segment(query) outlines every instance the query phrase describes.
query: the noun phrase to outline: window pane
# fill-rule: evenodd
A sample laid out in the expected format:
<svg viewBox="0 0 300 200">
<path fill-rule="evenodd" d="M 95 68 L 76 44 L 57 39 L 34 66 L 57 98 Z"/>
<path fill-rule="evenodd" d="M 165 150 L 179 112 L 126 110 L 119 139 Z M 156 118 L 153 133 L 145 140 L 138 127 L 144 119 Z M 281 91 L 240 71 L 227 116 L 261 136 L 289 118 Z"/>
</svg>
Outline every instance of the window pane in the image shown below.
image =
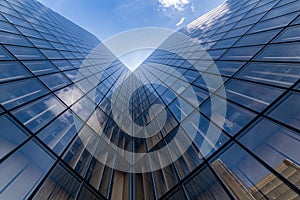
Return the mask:
<svg viewBox="0 0 300 200">
<path fill-rule="evenodd" d="M 299 13 L 292 13 L 292 14 L 281 16 L 283 17 L 278 17 L 268 20 L 263 21 L 256 24 L 249 32 L 250 33 L 251 33 L 268 30 L 277 28 L 286 26 L 287 25 L 294 19 L 295 19 L 298 14 Z"/>
<path fill-rule="evenodd" d="M 10 54 L 10 53 L 1 46 L 0 47 L 0 60 L 15 60 Z"/>
<path fill-rule="evenodd" d="M 226 86 L 226 96 L 227 98 L 252 109 L 257 111 L 261 111 L 265 108 L 277 98 L 283 91 L 278 89 L 265 86 L 251 83 L 237 80 L 234 79 L 229 82 Z"/>
<path fill-rule="evenodd" d="M 274 41 L 275 42 L 286 42 L 299 41 L 300 39 L 300 26 L 293 26 L 291 27 L 290 27 L 284 30 Z"/>
<path fill-rule="evenodd" d="M 261 44 L 266 44 L 274 37 L 278 34 L 281 29 L 275 29 L 277 30 L 268 31 L 254 34 L 248 35 L 243 36 L 235 45 L 236 46 L 244 46 L 256 44 L 256 45 Z"/>
<path fill-rule="evenodd" d="M 270 111 L 268 115 L 278 120 L 287 124 L 300 130 L 300 94 L 298 93 L 290 93 L 285 99 L 278 104 Z"/>
<path fill-rule="evenodd" d="M 46 85 L 52 90 L 56 90 L 65 86 L 72 83 L 71 82 L 63 73 L 56 73 L 54 74 L 42 76 L 39 77 L 42 82 Z"/>
<path fill-rule="evenodd" d="M 268 45 L 255 59 L 255 60 L 266 61 L 282 61 L 286 62 L 295 61 L 300 61 L 300 56 L 299 51 L 300 43 L 290 43 L 288 44 L 276 44 Z"/>
<path fill-rule="evenodd" d="M 3 44 L 17 45 L 26 46 L 31 46 L 33 45 L 29 43 L 29 42 L 25 37 L 20 35 L 14 34 L 9 33 L 0 31 L 0 43 Z"/>
<path fill-rule="evenodd" d="M 25 70 L 22 65 L 17 62 L 1 62 L 0 65 L 0 82 L 12 80 L 22 78 L 31 76 L 28 71 Z"/>
<path fill-rule="evenodd" d="M 277 85 L 285 87 L 289 87 L 297 81 L 300 77 L 300 69 L 299 65 L 286 63 L 287 64 L 273 63 L 250 63 L 243 69 L 242 70 L 237 76 L 241 78 L 260 82 L 267 83 L 273 85 Z"/>
<path fill-rule="evenodd" d="M 8 117 L 8 116 L 5 115 L 0 117 L 0 126 L 2 130 L 0 132 L 0 159 L 1 159 L 8 153 L 16 147 L 28 137 L 27 133 L 19 126 Z"/>
<path fill-rule="evenodd" d="M 65 108 L 54 96 L 50 95 L 46 97 L 45 97 L 27 105 L 18 109 L 12 113 L 24 124 L 24 125 L 34 132 L 38 131 L 41 128 L 51 120 L 62 112 Z"/>
<path fill-rule="evenodd" d="M 252 58 L 262 47 L 263 46 L 256 46 L 254 47 L 250 47 L 236 48 L 232 48 L 227 51 L 221 58 L 223 60 L 248 60 Z"/>
<path fill-rule="evenodd" d="M 200 171 L 196 174 L 186 183 L 184 185 L 186 189 L 187 193 L 190 198 L 190 199 L 197 200 L 216 199 L 220 199 L 224 200 L 227 199 L 229 200 L 230 198 L 226 193 L 217 179 L 213 174 L 209 168 L 206 167 Z"/>
<path fill-rule="evenodd" d="M 76 116 L 69 111 L 67 111 L 44 129 L 38 134 L 38 137 L 53 150 L 54 150 L 59 156 L 62 152 L 70 142 L 73 137 L 77 134 L 77 128 L 81 127 L 83 122 L 82 122 L 78 119 L 74 120 L 74 116 L 76 119 Z M 76 121 L 76 125 L 75 127 L 75 123 Z"/>
<path fill-rule="evenodd" d="M 215 160 L 211 162 L 211 166 L 233 195 L 238 199 L 286 199 L 286 195 L 288 195 L 288 199 L 297 197 L 297 194 L 272 173 L 269 171 L 261 164 L 249 154 L 239 146 L 237 144 L 233 144 L 230 148 L 227 149 L 215 159 Z"/>
<path fill-rule="evenodd" d="M 30 60 L 39 59 L 43 59 L 45 58 L 41 53 L 40 51 L 34 48 L 23 47 L 15 46 L 6 46 L 11 53 L 16 57 L 21 60 Z"/>
<path fill-rule="evenodd" d="M 240 139 L 241 142 L 267 163 L 273 168 L 292 182 L 298 187 L 300 187 L 300 178 L 296 175 L 300 173 L 300 159 L 299 155 L 300 139 L 300 135 L 286 128 L 275 123 L 265 119 L 261 119 L 243 135 Z"/>
<path fill-rule="evenodd" d="M 11 199 L 12 196 L 16 199 L 25 199 L 29 197 L 29 196 L 37 185 L 45 175 L 48 170 L 50 169 L 54 162 L 53 158 L 47 153 L 39 146 L 33 141 L 30 141 L 25 145 L 3 162 L 0 165 L 0 192 L 0 199 Z"/>
<path fill-rule="evenodd" d="M 240 107 L 234 104 L 227 101 L 227 103 L 226 101 L 227 107 L 226 116 L 223 116 L 224 113 L 220 113 L 219 110 L 224 110 L 219 106 L 223 106 L 225 104 L 224 100 L 218 97 L 214 96 L 213 96 L 215 103 L 216 106 L 212 109 L 214 109 L 214 113 L 212 116 L 211 109 L 212 111 L 211 103 L 210 101 L 202 106 L 201 108 L 200 106 L 200 111 L 202 112 L 214 122 L 221 127 L 226 131 L 232 135 L 234 135 L 242 128 L 246 125 L 253 119 L 255 115 L 251 112 Z M 222 120 L 219 120 L 223 118 L 221 117 L 225 117 L 225 120 L 223 125 L 221 124 Z"/>
<path fill-rule="evenodd" d="M 35 79 L 26 79 L 28 80 L 23 80 L 19 81 L 11 82 L 4 84 L 0 84 L 0 91 L 6 95 L 1 95 L 0 98 L 0 102 L 6 109 L 10 109 L 19 105 L 21 105 L 34 99 L 38 97 L 48 93 L 48 91 Z"/>
<path fill-rule="evenodd" d="M 53 64 L 48 61 L 23 61 L 22 63 L 33 73 L 36 75 L 46 74 L 48 73 L 57 72 L 58 70 Z"/>
<path fill-rule="evenodd" d="M 42 186 L 34 197 L 33 199 L 37 200 L 44 199 L 50 200 L 67 199 L 75 199 L 77 193 L 79 189 L 80 183 L 79 181 L 74 175 L 59 164 L 53 169 L 53 170 Z"/>
</svg>

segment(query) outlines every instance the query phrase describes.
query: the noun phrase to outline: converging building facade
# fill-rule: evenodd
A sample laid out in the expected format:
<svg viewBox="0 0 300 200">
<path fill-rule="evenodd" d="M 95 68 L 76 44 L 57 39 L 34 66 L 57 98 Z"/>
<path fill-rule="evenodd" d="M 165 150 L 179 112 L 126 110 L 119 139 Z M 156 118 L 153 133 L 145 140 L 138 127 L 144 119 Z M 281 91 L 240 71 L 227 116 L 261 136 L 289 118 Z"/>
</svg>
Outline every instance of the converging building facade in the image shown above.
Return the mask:
<svg viewBox="0 0 300 200">
<path fill-rule="evenodd" d="M 111 199 L 115 200 L 148 199 L 206 199 L 300 199 L 300 24 L 300 0 L 229 0 L 169 37 L 132 73 L 113 52 L 94 36 L 35 0 L 0 0 L 0 199 Z"/>
</svg>

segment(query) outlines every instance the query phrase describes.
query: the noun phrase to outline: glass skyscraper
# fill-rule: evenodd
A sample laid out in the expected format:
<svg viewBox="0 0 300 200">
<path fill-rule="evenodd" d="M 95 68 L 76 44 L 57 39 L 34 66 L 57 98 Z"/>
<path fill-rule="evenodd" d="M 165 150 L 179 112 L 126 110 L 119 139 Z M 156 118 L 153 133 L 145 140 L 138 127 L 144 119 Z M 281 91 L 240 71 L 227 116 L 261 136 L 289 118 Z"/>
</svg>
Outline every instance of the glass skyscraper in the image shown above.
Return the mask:
<svg viewBox="0 0 300 200">
<path fill-rule="evenodd" d="M 189 38 L 171 36 L 145 60 L 137 70 L 130 72 L 120 60 L 94 36 L 35 0 L 0 0 L 0 199 L 85 199 L 189 199 L 300 199 L 300 6 L 300 0 L 229 0 L 177 32 Z M 145 157 L 147 161 L 133 171 L 125 162 L 141 161 L 143 157 L 123 157 L 128 152 L 148 155 L 163 149 L 167 151 L 152 157 Z M 112 145 L 121 154 L 108 150 Z M 210 135 L 218 132 L 218 137 L 212 139 Z M 226 105 L 225 113 L 220 105 Z M 152 129 L 143 129 L 150 125 Z M 207 80 L 214 80 L 210 85 Z"/>
</svg>

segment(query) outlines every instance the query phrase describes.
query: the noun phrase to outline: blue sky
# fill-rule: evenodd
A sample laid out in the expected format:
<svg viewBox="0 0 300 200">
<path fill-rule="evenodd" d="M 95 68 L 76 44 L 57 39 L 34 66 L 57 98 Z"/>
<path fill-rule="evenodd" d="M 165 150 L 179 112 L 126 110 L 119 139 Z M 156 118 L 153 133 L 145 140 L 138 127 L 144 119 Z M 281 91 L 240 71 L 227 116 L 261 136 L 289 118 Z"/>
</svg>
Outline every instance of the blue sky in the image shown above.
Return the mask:
<svg viewBox="0 0 300 200">
<path fill-rule="evenodd" d="M 120 32 L 134 28 L 149 27 L 162 27 L 176 30 L 191 22 L 195 19 L 224 2 L 224 0 L 38 0 L 41 2 L 77 24 L 81 26 L 98 37 L 101 41 L 111 36 Z"/>
</svg>

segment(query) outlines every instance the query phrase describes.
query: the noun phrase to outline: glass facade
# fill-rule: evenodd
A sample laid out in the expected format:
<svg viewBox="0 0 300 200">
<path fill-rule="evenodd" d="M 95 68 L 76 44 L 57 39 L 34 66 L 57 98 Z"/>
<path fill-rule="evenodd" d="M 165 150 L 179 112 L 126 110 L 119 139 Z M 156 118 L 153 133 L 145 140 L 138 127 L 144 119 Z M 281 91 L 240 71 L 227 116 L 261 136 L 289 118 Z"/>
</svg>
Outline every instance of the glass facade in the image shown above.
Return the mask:
<svg viewBox="0 0 300 200">
<path fill-rule="evenodd" d="M 133 74 L 145 83 L 132 92 L 132 85 L 123 84 L 115 98 L 113 91 L 118 87 L 115 81 L 129 76 L 131 82 L 135 81 L 128 69 L 107 49 L 100 51 L 92 51 L 101 43 L 96 37 L 34 0 L 0 0 L 0 189 L 0 199 L 201 199 L 300 199 L 300 81 L 300 0 L 229 0 L 179 31 L 196 41 L 212 58 L 220 73 L 216 73 L 210 60 L 184 41 L 176 41 L 172 47 L 192 63 L 185 62 L 183 58 L 162 50 L 155 50 Z M 182 152 L 182 156 L 163 168 L 140 173 L 130 173 L 119 170 L 106 163 L 113 163 L 115 155 L 101 155 L 105 161 L 97 159 L 102 151 L 102 142 L 98 134 L 101 129 L 112 145 L 130 152 L 152 152 L 162 148 L 173 141 L 176 134 L 188 139 L 193 131 L 197 133 L 190 146 Z M 136 125 L 145 126 L 151 122 L 154 128 L 147 132 L 137 131 L 136 138 L 125 133 L 131 128 L 127 118 L 131 118 Z M 210 144 L 210 137 L 205 134 L 209 128 L 221 134 L 210 151 L 204 154 L 201 148 L 205 141 Z M 202 76 L 222 79 L 225 85 L 214 83 L 213 94 Z M 213 102 L 226 102 L 228 112 L 224 113 L 217 109 L 215 113 L 211 109 Z M 118 110 L 121 125 L 117 123 L 111 108 Z M 103 66 L 112 58 L 116 60 L 104 71 Z M 133 92 L 128 106 L 123 97 Z M 190 88 L 194 91 L 196 98 L 188 96 Z M 169 68 L 159 67 L 153 63 L 169 66 Z M 173 152 L 170 148 L 167 155 L 173 157 Z M 130 110 L 131 116 L 125 115 L 125 110 Z M 176 140 L 177 147 L 180 152 L 180 141 Z M 168 40 L 160 46 L 169 45 Z M 226 100 L 221 91 L 226 91 Z M 226 123 L 220 123 L 220 118 L 224 119 Z M 156 157 L 158 162 L 165 158 Z M 198 114 L 202 120 L 197 123 Z M 200 72 L 192 66 L 201 68 Z M 160 121 L 165 117 L 166 123 Z"/>
</svg>

